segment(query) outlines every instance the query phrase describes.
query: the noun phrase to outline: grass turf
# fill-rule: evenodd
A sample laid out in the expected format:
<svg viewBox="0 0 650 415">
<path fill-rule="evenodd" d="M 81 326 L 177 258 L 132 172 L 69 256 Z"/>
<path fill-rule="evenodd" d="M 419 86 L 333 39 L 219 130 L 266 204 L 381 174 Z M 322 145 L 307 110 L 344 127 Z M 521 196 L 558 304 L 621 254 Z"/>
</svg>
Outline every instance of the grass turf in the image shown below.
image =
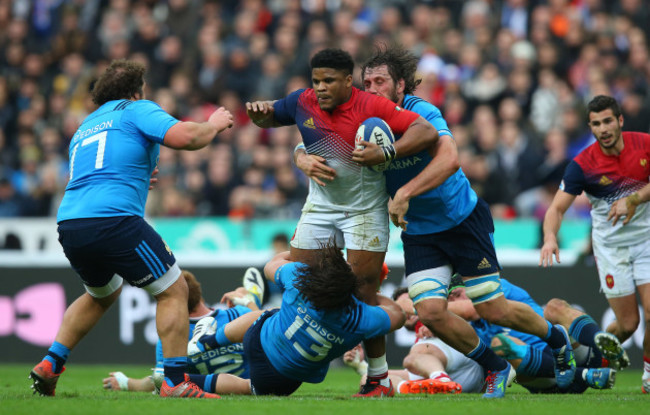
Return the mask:
<svg viewBox="0 0 650 415">
<path fill-rule="evenodd" d="M 49 398 L 32 395 L 31 382 L 27 377 L 32 365 L 17 364 L 13 365 L 0 365 L 0 414 L 43 414 L 82 415 L 153 414 L 159 415 L 176 414 L 201 414 L 264 415 L 268 414 L 289 415 L 303 415 L 330 412 L 335 414 L 374 415 L 392 412 L 401 414 L 436 413 L 446 414 L 481 415 L 487 412 L 502 415 L 591 414 L 650 414 L 650 395 L 641 394 L 641 372 L 629 370 L 618 373 L 615 389 L 602 391 L 590 390 L 581 395 L 532 395 L 518 385 L 508 389 L 506 398 L 499 400 L 483 400 L 479 394 L 447 395 L 399 395 L 392 399 L 367 400 L 351 399 L 351 395 L 357 391 L 358 377 L 350 369 L 332 369 L 324 382 L 317 385 L 305 384 L 291 397 L 271 397 L 225 396 L 220 400 L 162 399 L 147 393 L 105 391 L 100 383 L 109 371 L 120 370 L 132 377 L 142 377 L 151 373 L 146 366 L 132 366 L 70 365 L 58 383 L 56 398 Z"/>
</svg>

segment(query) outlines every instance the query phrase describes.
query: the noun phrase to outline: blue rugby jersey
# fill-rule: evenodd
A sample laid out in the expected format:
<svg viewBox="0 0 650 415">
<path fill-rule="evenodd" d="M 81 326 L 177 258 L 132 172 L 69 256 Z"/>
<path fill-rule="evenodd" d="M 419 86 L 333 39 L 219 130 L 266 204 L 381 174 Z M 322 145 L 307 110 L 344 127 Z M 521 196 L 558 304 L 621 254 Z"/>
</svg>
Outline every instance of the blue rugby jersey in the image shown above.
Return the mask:
<svg viewBox="0 0 650 415">
<path fill-rule="evenodd" d="M 188 372 L 194 374 L 228 373 L 246 379 L 250 377 L 248 362 L 244 359 L 244 348 L 242 343 L 234 343 L 230 345 L 207 351 L 197 356 L 188 357 Z M 217 327 L 222 326 L 251 311 L 249 308 L 242 306 L 237 306 L 227 309 L 216 309 L 209 314 L 217 320 Z M 163 368 L 163 354 L 162 345 L 159 339 L 156 348 L 156 367 Z M 197 322 L 202 318 L 207 316 L 200 317 L 190 317 L 189 340 Z"/>
<path fill-rule="evenodd" d="M 58 211 L 57 222 L 70 219 L 127 216 L 143 216 L 151 175 L 157 163 L 159 148 L 168 129 L 179 121 L 162 110 L 158 104 L 147 100 L 117 100 L 107 102 L 87 117 L 72 138 L 69 151 L 70 179 Z"/>
<path fill-rule="evenodd" d="M 441 185 L 410 200 L 409 209 L 405 217 L 408 224 L 405 233 L 415 235 L 437 233 L 453 228 L 459 224 L 470 215 L 476 205 L 478 199 L 463 171 L 459 169 Z M 385 172 L 387 189 L 391 197 L 395 195 L 398 189 L 420 173 L 429 163 L 432 159 L 427 149 L 414 155 L 394 160 Z M 421 98 L 410 95 L 406 95 L 403 101 L 403 107 L 420 115 L 432 124 L 441 137 L 445 135 L 453 137 L 439 109 Z"/>
<path fill-rule="evenodd" d="M 301 382 L 319 383 L 324 379 L 332 360 L 339 357 L 365 339 L 386 334 L 390 329 L 390 318 L 384 310 L 377 306 L 370 306 L 355 299 L 355 304 L 351 309 L 327 311 L 316 310 L 304 299 L 293 285 L 298 273 L 298 268 L 305 265 L 300 263 L 288 263 L 279 268 L 275 275 L 275 280 L 284 291 L 280 310 L 265 321 L 260 333 L 263 349 L 274 368 L 284 376 Z"/>
</svg>

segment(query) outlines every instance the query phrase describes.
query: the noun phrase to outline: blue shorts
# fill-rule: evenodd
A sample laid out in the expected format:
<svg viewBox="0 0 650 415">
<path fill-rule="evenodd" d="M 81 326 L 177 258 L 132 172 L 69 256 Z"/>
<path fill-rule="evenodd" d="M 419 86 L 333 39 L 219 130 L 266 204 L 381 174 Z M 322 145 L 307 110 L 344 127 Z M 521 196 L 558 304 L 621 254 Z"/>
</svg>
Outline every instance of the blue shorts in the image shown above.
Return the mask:
<svg viewBox="0 0 650 415">
<path fill-rule="evenodd" d="M 58 225 L 59 241 L 72 267 L 80 276 L 87 287 L 104 287 L 117 275 L 137 287 L 145 287 L 154 283 L 176 265 L 176 258 L 158 233 L 138 215 L 118 217 L 77 219 L 63 221 Z"/>
<path fill-rule="evenodd" d="M 290 395 L 299 388 L 302 382 L 291 379 L 281 374 L 274 368 L 263 350 L 260 337 L 262 326 L 267 319 L 279 311 L 279 308 L 264 312 L 253 325 L 246 332 L 243 340 L 244 348 L 244 355 L 249 364 L 250 377 L 252 390 L 255 395 L 271 395 L 286 396 Z"/>
<path fill-rule="evenodd" d="M 422 235 L 412 235 L 402 232 L 401 237 L 403 242 L 406 276 L 424 270 L 451 265 L 454 273 L 458 273 L 464 277 L 472 277 L 493 274 L 501 270 L 497 258 L 493 240 L 494 230 L 494 223 L 487 203 L 479 198 L 477 205 L 469 216 L 457 226 L 448 230 L 437 233 Z"/>
</svg>

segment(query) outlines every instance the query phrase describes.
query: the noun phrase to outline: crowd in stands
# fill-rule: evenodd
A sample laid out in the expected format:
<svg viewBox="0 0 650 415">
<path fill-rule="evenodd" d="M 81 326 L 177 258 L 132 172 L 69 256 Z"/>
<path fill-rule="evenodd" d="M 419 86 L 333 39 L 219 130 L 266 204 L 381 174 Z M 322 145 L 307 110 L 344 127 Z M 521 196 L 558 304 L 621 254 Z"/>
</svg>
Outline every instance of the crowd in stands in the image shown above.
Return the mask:
<svg viewBox="0 0 650 415">
<path fill-rule="evenodd" d="M 69 140 L 84 117 L 94 109 L 89 93 L 92 83 L 112 59 L 128 58 L 144 62 L 148 68 L 146 95 L 180 120 L 204 121 L 216 106 L 224 106 L 236 116 L 235 126 L 220 135 L 203 151 L 177 153 L 161 147 L 159 182 L 149 196 L 146 213 L 151 216 L 226 216 L 236 219 L 261 218 L 298 218 L 307 192 L 308 180 L 292 163 L 293 147 L 301 140 L 296 127 L 262 130 L 251 123 L 244 110 L 245 101 L 276 99 L 310 84 L 309 57 L 318 50 L 332 45 L 350 52 L 359 65 L 373 53 L 373 45 L 399 43 L 421 57 L 418 73 L 422 81 L 415 94 L 438 106 L 449 124 L 459 148 L 462 167 L 478 194 L 489 202 L 496 218 L 542 217 L 570 159 L 592 141 L 585 115 L 585 103 L 598 94 L 613 95 L 621 103 L 625 120 L 624 130 L 650 131 L 650 65 L 648 39 L 650 32 L 650 6 L 646 0 L 443 0 L 437 1 L 389 0 L 0 0 L 0 217 L 54 216 L 66 184 Z M 587 216 L 586 199 L 572 207 L 571 216 Z"/>
</svg>

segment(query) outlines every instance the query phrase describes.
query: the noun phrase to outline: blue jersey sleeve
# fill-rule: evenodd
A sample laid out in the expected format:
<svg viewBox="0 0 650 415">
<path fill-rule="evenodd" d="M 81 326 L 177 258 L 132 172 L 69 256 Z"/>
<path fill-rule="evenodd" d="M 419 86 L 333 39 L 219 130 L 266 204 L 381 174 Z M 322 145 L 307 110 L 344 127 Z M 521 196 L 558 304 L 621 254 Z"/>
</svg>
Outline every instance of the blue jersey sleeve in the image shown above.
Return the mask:
<svg viewBox="0 0 650 415">
<path fill-rule="evenodd" d="M 411 107 L 412 111 L 420 115 L 432 124 L 437 131 L 440 136 L 446 135 L 453 136 L 448 126 L 439 109 L 433 105 L 425 101 L 420 99 Z"/>
<path fill-rule="evenodd" d="M 564 174 L 563 179 L 560 185 L 560 189 L 567 193 L 574 195 L 580 195 L 585 188 L 586 184 L 584 173 L 582 169 L 578 163 L 574 160 L 572 160 L 567 167 Z"/>
<path fill-rule="evenodd" d="M 364 338 L 373 338 L 382 335 L 384 335 L 390 331 L 391 322 L 388 313 L 378 306 L 371 306 L 361 302 L 363 309 L 363 317 L 359 327 L 364 333 Z"/>
<path fill-rule="evenodd" d="M 302 89 L 295 91 L 284 98 L 276 101 L 273 106 L 274 108 L 274 120 L 283 125 L 292 125 L 296 123 L 295 119 L 296 115 L 297 106 L 298 100 L 300 96 L 306 89 Z"/>
<path fill-rule="evenodd" d="M 283 265 L 276 270 L 274 277 L 276 283 L 282 291 L 286 290 L 288 285 L 292 284 L 293 281 L 298 273 L 297 268 L 305 265 L 298 262 L 291 262 Z"/>
<path fill-rule="evenodd" d="M 145 100 L 138 100 L 126 108 L 126 123 L 137 131 L 149 140 L 157 143 L 162 144 L 166 133 L 171 127 L 180 121 L 168 114 L 157 104 L 151 101 Z"/>
</svg>

